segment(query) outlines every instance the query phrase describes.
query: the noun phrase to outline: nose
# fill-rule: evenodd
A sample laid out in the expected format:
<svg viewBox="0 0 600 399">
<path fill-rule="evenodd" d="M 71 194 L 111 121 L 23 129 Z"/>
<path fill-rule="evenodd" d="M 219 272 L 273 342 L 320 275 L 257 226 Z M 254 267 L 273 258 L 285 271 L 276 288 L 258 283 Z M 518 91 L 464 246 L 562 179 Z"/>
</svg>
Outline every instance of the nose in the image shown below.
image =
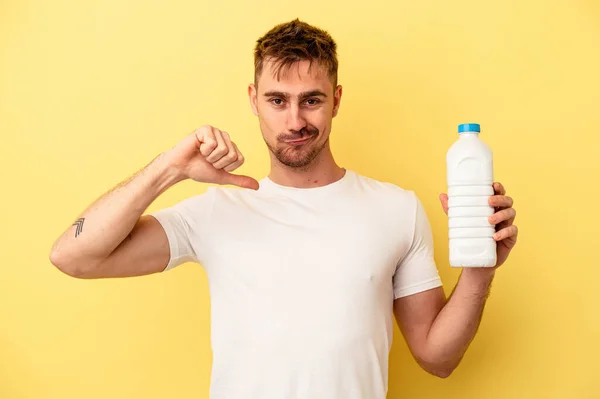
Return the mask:
<svg viewBox="0 0 600 399">
<path fill-rule="evenodd" d="M 291 131 L 299 131 L 306 127 L 307 125 L 306 121 L 299 106 L 295 104 L 288 108 L 287 125 L 287 129 Z"/>
</svg>

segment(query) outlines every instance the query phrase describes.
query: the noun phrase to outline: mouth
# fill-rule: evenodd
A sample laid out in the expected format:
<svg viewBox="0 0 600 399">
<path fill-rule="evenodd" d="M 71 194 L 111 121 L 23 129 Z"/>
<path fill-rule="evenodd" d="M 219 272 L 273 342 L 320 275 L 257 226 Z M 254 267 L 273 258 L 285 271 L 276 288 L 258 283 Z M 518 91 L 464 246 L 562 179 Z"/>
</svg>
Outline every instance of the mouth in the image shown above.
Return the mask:
<svg viewBox="0 0 600 399">
<path fill-rule="evenodd" d="M 299 139 L 289 140 L 285 140 L 284 143 L 285 143 L 292 146 L 301 146 L 307 143 L 312 140 L 312 138 L 316 135 L 309 135 L 307 136 Z"/>
</svg>

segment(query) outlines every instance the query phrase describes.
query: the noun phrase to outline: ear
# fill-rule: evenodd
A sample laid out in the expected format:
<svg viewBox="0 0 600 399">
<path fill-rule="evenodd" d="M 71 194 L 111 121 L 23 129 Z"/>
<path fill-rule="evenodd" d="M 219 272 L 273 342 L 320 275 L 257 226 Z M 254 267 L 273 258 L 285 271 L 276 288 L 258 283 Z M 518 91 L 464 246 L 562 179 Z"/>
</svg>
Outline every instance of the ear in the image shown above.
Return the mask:
<svg viewBox="0 0 600 399">
<path fill-rule="evenodd" d="M 256 84 L 250 84 L 248 88 L 248 91 L 249 99 L 252 111 L 256 117 L 257 115 L 258 117 L 257 96 L 257 89 L 255 85 Z"/>
<path fill-rule="evenodd" d="M 342 93 L 342 86 L 338 85 L 335 90 L 334 95 L 334 100 L 333 117 L 337 116 L 339 109 L 341 101 Z"/>
</svg>

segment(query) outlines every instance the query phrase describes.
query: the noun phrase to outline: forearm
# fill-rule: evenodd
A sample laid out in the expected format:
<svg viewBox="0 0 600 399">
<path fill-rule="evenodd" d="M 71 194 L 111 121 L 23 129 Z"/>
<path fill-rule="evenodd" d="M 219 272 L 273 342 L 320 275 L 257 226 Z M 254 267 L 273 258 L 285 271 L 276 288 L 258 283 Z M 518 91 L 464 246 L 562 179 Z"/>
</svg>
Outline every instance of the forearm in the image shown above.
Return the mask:
<svg viewBox="0 0 600 399">
<path fill-rule="evenodd" d="M 91 267 L 95 264 L 107 258 L 124 239 L 130 234 L 139 218 L 151 203 L 162 193 L 182 179 L 180 175 L 171 167 L 162 153 L 152 161 L 144 168 L 103 195 L 87 208 L 77 219 L 58 239 L 53 245 L 50 257 L 53 264 L 58 265 L 77 265 L 77 267 Z"/>
<path fill-rule="evenodd" d="M 456 286 L 450 298 L 434 320 L 427 338 L 427 358 L 443 373 L 452 371 L 460 362 L 478 329 L 494 275 L 494 270 L 481 268 L 473 269 L 464 268 Z"/>
</svg>

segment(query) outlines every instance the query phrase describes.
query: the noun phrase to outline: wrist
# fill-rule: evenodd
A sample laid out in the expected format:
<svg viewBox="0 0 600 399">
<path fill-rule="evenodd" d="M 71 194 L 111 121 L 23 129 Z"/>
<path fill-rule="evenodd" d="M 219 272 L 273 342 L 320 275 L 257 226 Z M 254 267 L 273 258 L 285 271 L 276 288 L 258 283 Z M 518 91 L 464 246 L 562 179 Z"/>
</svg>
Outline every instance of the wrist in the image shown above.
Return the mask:
<svg viewBox="0 0 600 399">
<path fill-rule="evenodd" d="M 463 279 L 470 283 L 487 286 L 490 284 L 495 276 L 496 268 L 494 267 L 480 267 L 474 268 L 468 267 L 470 268 L 462 268 L 461 279 Z"/>
<path fill-rule="evenodd" d="M 179 182 L 185 180 L 185 177 L 180 169 L 170 161 L 166 154 L 167 153 L 161 153 L 150 164 L 151 173 L 155 178 L 155 182 L 160 194 Z"/>
</svg>

